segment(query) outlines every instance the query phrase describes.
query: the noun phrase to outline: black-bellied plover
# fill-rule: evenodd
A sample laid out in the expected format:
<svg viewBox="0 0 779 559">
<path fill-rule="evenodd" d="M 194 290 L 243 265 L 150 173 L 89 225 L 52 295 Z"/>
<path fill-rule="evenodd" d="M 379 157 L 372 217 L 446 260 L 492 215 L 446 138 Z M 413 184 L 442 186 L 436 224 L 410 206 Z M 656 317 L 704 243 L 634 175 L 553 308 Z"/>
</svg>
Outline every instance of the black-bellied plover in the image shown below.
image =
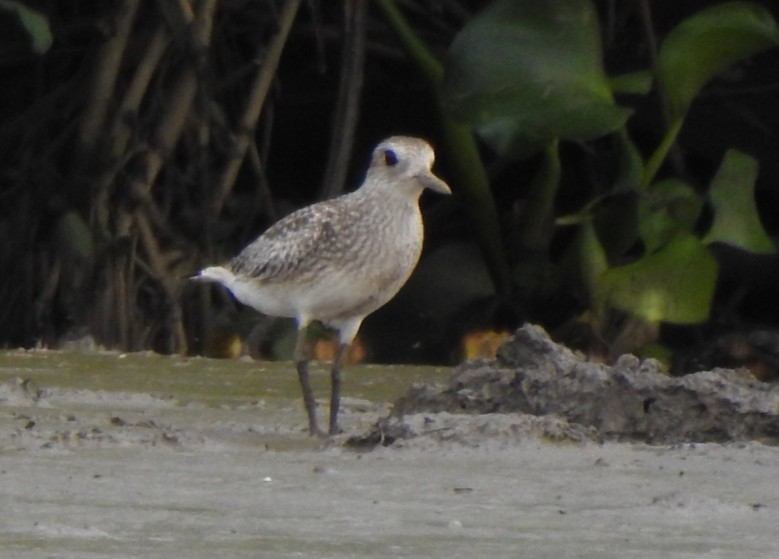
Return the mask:
<svg viewBox="0 0 779 559">
<path fill-rule="evenodd" d="M 305 330 L 310 322 L 317 320 L 338 330 L 339 344 L 331 370 L 330 435 L 340 432 L 337 419 L 340 399 L 341 369 L 347 348 L 353 341 L 365 317 L 389 301 L 407 281 L 419 259 L 423 242 L 423 227 L 419 204 L 420 194 L 427 188 L 440 193 L 451 194 L 448 185 L 431 172 L 435 153 L 426 141 L 411 137 L 396 136 L 384 140 L 375 148 L 363 185 L 353 192 L 299 209 L 273 225 L 226 265 L 205 268 L 195 278 L 219 283 L 232 292 L 239 301 L 267 315 L 296 318 L 298 331 L 294 354 L 311 434 L 320 434 L 315 411 L 316 404 L 309 381 L 308 362 L 305 346 Z"/>
</svg>

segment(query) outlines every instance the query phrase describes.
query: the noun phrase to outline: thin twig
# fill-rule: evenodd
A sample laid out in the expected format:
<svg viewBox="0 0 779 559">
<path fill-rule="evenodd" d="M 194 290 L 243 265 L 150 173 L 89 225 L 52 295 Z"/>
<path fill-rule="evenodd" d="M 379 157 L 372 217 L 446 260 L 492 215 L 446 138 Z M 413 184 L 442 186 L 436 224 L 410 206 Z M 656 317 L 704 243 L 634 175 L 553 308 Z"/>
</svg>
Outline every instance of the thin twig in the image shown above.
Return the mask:
<svg viewBox="0 0 779 559">
<path fill-rule="evenodd" d="M 256 208 L 262 208 L 265 216 L 270 222 L 275 222 L 278 217 L 265 170 L 256 142 L 251 141 L 248 152 L 250 165 L 257 177 L 257 186 L 256 197 L 257 201 Z"/>
<path fill-rule="evenodd" d="M 128 87 L 114 116 L 109 137 L 111 144 L 107 151 L 110 164 L 102 168 L 100 174 L 95 181 L 95 193 L 93 197 L 92 208 L 98 232 L 108 232 L 109 210 L 109 201 L 111 193 L 111 186 L 115 184 L 116 175 L 125 161 L 126 150 L 134 129 L 130 122 L 132 116 L 137 116 L 150 82 L 169 43 L 169 38 L 163 26 L 159 26 L 148 43 Z"/>
<path fill-rule="evenodd" d="M 332 198 L 342 193 L 350 160 L 355 132 L 359 118 L 359 108 L 361 97 L 364 73 L 367 2 L 363 0 L 345 0 L 344 5 L 344 39 L 342 47 L 340 79 L 338 101 L 332 127 L 332 134 L 327 167 L 324 175 L 321 198 Z"/>
<path fill-rule="evenodd" d="M 124 0 L 120 3 L 116 16 L 116 32 L 100 49 L 92 77 L 92 83 L 89 89 L 90 94 L 85 104 L 85 113 L 81 119 L 78 135 L 79 141 L 79 148 L 82 154 L 90 154 L 97 141 L 102 130 L 109 106 L 114 94 L 115 84 L 121 65 L 121 61 L 126 49 L 129 36 L 140 0 Z"/>
<path fill-rule="evenodd" d="M 154 278 L 159 282 L 165 292 L 166 310 L 168 315 L 167 320 L 173 339 L 169 340 L 168 351 L 185 353 L 187 344 L 181 319 L 180 305 L 178 304 L 180 283 L 170 275 L 167 260 L 164 256 L 150 223 L 143 210 L 139 209 L 135 213 L 134 218 L 138 229 L 141 242 Z"/>
<path fill-rule="evenodd" d="M 648 162 L 642 183 L 643 187 L 648 187 L 654 179 L 662 164 L 668 159 L 679 174 L 683 174 L 685 166 L 683 156 L 676 143 L 676 139 L 683 123 L 683 117 L 676 117 L 672 118 L 668 99 L 664 89 L 665 85 L 660 80 L 660 64 L 658 43 L 655 34 L 650 0 L 640 0 L 638 2 L 644 36 L 649 50 L 649 57 L 656 83 L 659 84 L 657 96 L 665 135 L 661 144 L 651 156 Z"/>
<path fill-rule="evenodd" d="M 250 136 L 253 132 L 261 113 L 264 102 L 272 82 L 275 77 L 283 49 L 286 43 L 301 0 L 287 0 L 282 9 L 278 26 L 278 30 L 268 46 L 260 45 L 259 52 L 265 54 L 251 87 L 244 111 L 236 126 L 234 152 L 216 183 L 215 191 L 210 208 L 211 218 L 219 215 L 226 199 L 232 189 L 245 156 L 249 144 Z"/>
</svg>

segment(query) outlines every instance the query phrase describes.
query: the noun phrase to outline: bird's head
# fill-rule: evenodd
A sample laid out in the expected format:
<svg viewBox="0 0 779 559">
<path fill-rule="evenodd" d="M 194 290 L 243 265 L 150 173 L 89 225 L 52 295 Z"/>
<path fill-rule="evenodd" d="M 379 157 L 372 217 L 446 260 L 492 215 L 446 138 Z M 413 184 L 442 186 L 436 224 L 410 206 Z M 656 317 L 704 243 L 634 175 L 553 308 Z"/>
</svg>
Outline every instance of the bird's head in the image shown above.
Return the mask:
<svg viewBox="0 0 779 559">
<path fill-rule="evenodd" d="M 393 136 L 381 142 L 374 150 L 366 178 L 365 184 L 375 184 L 401 191 L 406 196 L 417 198 L 425 188 L 444 194 L 451 194 L 451 190 L 445 182 L 432 173 L 432 167 L 435 157 L 432 147 L 424 140 L 418 138 L 402 136 Z"/>
</svg>

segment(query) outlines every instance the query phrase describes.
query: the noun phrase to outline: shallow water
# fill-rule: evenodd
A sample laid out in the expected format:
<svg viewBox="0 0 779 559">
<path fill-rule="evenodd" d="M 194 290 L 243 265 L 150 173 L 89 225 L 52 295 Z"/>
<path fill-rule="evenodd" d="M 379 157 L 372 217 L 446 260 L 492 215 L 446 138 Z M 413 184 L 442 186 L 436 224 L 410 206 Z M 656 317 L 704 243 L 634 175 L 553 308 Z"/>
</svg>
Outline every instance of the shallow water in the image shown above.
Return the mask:
<svg viewBox="0 0 779 559">
<path fill-rule="evenodd" d="M 761 445 L 692 445 L 670 448 L 614 444 L 563 445 L 531 440 L 518 445 L 466 447 L 457 444 L 356 453 L 306 436 L 296 377 L 289 365 L 137 355 L 4 352 L 0 358 L 0 557 L 26 558 L 141 557 L 178 558 L 244 557 L 363 558 L 582 557 L 605 558 L 704 557 L 779 558 L 776 517 L 779 506 L 779 450 Z M 382 414 L 411 381 L 444 378 L 446 370 L 422 368 L 352 367 L 346 372 L 343 427 L 357 433 Z M 327 374 L 323 367 L 314 377 L 320 394 L 326 394 Z"/>
</svg>

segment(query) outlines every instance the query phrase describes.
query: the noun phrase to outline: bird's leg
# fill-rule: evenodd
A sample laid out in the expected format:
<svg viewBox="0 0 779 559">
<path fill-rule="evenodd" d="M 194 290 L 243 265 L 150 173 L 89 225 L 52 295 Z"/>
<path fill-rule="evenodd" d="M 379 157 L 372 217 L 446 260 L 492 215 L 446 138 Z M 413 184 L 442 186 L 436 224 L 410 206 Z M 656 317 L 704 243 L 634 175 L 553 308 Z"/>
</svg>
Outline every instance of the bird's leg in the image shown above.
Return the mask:
<svg viewBox="0 0 779 559">
<path fill-rule="evenodd" d="M 331 372 L 331 395 L 330 408 L 329 435 L 335 435 L 341 432 L 337 419 L 340 405 L 341 368 L 346 355 L 349 344 L 345 343 L 339 343 L 336 355 L 333 364 Z"/>
<path fill-rule="evenodd" d="M 321 435 L 323 434 L 319 429 L 316 416 L 316 403 L 310 383 L 309 378 L 309 361 L 305 351 L 306 327 L 303 326 L 299 328 L 294 354 L 299 379 L 303 394 L 304 404 L 308 417 L 310 435 Z"/>
</svg>

